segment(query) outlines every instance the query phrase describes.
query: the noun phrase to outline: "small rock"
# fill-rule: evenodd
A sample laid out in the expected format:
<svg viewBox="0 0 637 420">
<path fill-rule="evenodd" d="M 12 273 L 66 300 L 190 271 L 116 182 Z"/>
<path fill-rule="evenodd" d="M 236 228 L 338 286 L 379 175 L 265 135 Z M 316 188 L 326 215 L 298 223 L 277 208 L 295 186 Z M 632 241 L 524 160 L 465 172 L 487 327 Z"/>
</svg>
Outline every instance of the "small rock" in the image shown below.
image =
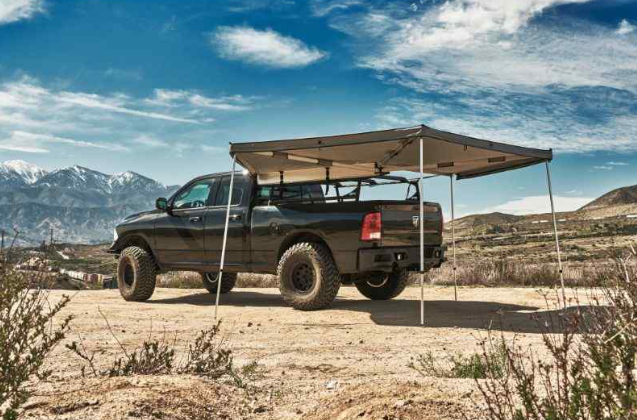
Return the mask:
<svg viewBox="0 0 637 420">
<path fill-rule="evenodd" d="M 397 400 L 394 405 L 395 408 L 402 408 L 406 406 L 411 402 L 407 400 Z"/>
<path fill-rule="evenodd" d="M 253 323 L 252 322 L 248 322 L 247 327 L 252 327 Z"/>
<path fill-rule="evenodd" d="M 326 385 L 326 388 L 329 390 L 333 390 L 337 389 L 338 385 L 338 381 L 334 380 L 330 380 Z"/>
</svg>

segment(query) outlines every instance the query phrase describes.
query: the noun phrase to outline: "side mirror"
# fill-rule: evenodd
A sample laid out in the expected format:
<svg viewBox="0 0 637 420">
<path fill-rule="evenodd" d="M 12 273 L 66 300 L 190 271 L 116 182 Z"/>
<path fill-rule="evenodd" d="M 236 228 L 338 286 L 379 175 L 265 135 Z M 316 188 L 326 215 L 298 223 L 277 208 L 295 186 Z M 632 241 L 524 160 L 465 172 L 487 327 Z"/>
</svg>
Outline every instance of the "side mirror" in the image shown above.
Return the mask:
<svg viewBox="0 0 637 420">
<path fill-rule="evenodd" d="M 158 210 L 168 212 L 168 202 L 166 198 L 160 197 L 162 198 L 157 198 L 155 203 L 157 211 Z"/>
</svg>

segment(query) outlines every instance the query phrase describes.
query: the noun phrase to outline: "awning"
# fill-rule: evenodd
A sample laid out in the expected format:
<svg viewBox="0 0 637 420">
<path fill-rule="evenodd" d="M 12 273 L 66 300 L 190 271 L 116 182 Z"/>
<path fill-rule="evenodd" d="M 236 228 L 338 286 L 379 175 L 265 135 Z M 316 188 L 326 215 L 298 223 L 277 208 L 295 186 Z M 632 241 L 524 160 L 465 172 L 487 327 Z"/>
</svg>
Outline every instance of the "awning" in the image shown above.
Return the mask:
<svg viewBox="0 0 637 420">
<path fill-rule="evenodd" d="M 369 177 L 396 171 L 420 172 L 419 139 L 424 139 L 424 172 L 431 174 L 456 175 L 458 179 L 477 177 L 523 167 L 552 160 L 552 151 L 522 147 L 459 135 L 421 125 L 413 127 L 343 135 L 259 142 L 232 143 L 229 151 L 243 167 L 257 176 L 260 184 L 307 182 L 329 179 L 333 180 Z"/>
</svg>

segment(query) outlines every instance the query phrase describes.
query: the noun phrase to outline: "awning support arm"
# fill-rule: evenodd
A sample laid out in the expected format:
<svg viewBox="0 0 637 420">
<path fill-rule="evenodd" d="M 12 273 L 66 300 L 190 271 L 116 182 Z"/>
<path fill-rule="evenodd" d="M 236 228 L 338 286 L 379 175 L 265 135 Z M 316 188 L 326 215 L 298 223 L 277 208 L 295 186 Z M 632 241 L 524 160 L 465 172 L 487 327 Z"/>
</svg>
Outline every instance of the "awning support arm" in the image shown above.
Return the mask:
<svg viewBox="0 0 637 420">
<path fill-rule="evenodd" d="M 452 237 L 453 269 L 454 291 L 454 296 L 456 302 L 458 300 L 457 279 L 456 251 L 455 230 L 455 216 L 454 193 L 454 177 L 452 174 L 450 177 L 450 188 L 451 210 L 451 215 Z"/>
<path fill-rule="evenodd" d="M 424 206 L 423 202 L 424 198 L 424 190 L 423 183 L 424 185 L 423 164 L 423 154 L 424 150 L 423 143 L 423 139 L 421 136 L 420 141 L 420 177 L 419 184 L 420 182 L 419 195 L 419 225 L 420 247 L 420 324 L 424 326 Z"/>
<path fill-rule="evenodd" d="M 397 148 L 388 154 L 386 156 L 383 160 L 378 163 L 380 167 L 385 167 L 388 162 L 402 152 L 403 149 L 410 145 L 413 141 L 413 139 L 409 139 L 411 140 L 405 140 L 401 142 Z"/>
<path fill-rule="evenodd" d="M 215 322 L 217 319 L 218 309 L 220 297 L 220 292 L 222 285 L 222 280 L 225 258 L 228 231 L 229 225 L 230 211 L 232 200 L 236 161 L 236 155 L 233 155 L 233 160 L 230 180 L 228 200 L 226 212 L 226 217 L 223 236 L 222 249 L 219 272 L 217 280 L 217 290 L 215 304 L 214 316 Z"/>
<path fill-rule="evenodd" d="M 546 170 L 547 182 L 550 200 L 551 209 L 553 221 L 554 233 L 556 248 L 558 263 L 559 274 L 561 286 L 562 297 L 563 303 L 563 307 L 566 308 L 567 303 L 566 298 L 562 264 L 558 230 L 553 197 L 551 178 L 550 170 L 548 161 L 545 162 Z"/>
</svg>

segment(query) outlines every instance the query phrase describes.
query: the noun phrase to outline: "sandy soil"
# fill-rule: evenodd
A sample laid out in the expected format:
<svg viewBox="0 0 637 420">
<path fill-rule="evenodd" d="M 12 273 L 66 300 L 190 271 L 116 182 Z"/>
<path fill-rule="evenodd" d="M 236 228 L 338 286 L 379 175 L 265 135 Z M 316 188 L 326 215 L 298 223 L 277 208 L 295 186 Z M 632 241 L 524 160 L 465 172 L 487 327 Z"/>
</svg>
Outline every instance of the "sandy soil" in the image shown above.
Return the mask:
<svg viewBox="0 0 637 420">
<path fill-rule="evenodd" d="M 231 385 L 184 375 L 127 377 L 123 378 L 82 378 L 80 374 L 81 361 L 60 345 L 51 357 L 50 366 L 55 372 L 50 380 L 36 385 L 36 395 L 26 407 L 25 418 L 104 419 L 135 418 L 322 419 L 462 419 L 464 413 L 475 419 L 480 417 L 471 400 L 480 398 L 471 380 L 423 377 L 408 366 L 412 358 L 428 350 L 443 354 L 478 351 L 478 339 L 484 337 L 489 326 L 501 326 L 508 336 L 517 333 L 519 344 L 530 345 L 541 342 L 536 321 L 530 319 L 530 314 L 550 315 L 543 296 L 534 289 L 510 288 L 460 288 L 458 302 L 453 302 L 453 287 L 426 287 L 425 292 L 425 327 L 419 325 L 419 288 L 409 288 L 397 300 L 381 302 L 366 301 L 353 287 L 343 287 L 331 309 L 313 312 L 300 312 L 286 306 L 275 289 L 238 289 L 223 297 L 219 311 L 223 331 L 239 366 L 257 360 L 259 377 L 252 384 L 255 390 L 248 393 Z M 148 338 L 150 328 L 156 338 L 165 334 L 181 348 L 202 329 L 213 324 L 214 297 L 198 290 L 157 289 L 152 299 L 144 303 L 124 302 L 116 290 L 78 291 L 64 312 L 76 315 L 67 342 L 82 338 L 88 351 L 98 351 L 97 362 L 104 368 L 122 353 L 99 312 L 106 316 L 119 340 L 131 349 Z M 51 296 L 54 301 L 65 292 L 53 291 Z"/>
</svg>

